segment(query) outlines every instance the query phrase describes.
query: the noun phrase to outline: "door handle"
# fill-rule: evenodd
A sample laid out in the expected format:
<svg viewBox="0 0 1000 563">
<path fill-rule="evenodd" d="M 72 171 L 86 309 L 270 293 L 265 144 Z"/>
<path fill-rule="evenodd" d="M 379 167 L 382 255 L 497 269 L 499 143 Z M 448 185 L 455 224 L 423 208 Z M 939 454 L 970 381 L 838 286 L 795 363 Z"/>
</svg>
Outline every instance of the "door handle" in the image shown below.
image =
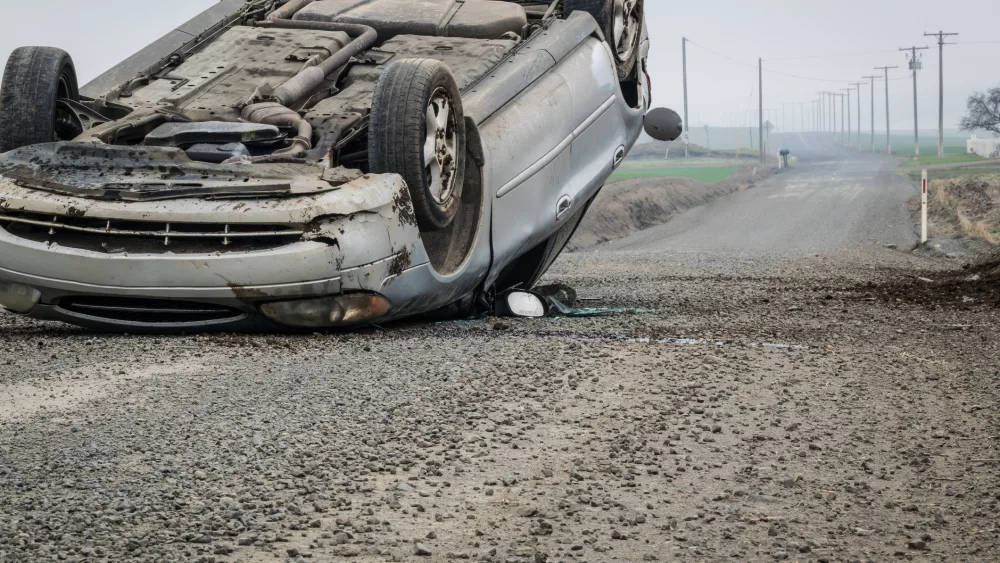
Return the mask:
<svg viewBox="0 0 1000 563">
<path fill-rule="evenodd" d="M 559 200 L 557 204 L 557 221 L 561 220 L 572 208 L 572 199 L 567 195 L 563 195 Z"/>
<path fill-rule="evenodd" d="M 626 154 L 625 147 L 620 145 L 616 150 L 614 157 L 613 164 L 614 169 L 618 168 L 625 158 Z"/>
</svg>

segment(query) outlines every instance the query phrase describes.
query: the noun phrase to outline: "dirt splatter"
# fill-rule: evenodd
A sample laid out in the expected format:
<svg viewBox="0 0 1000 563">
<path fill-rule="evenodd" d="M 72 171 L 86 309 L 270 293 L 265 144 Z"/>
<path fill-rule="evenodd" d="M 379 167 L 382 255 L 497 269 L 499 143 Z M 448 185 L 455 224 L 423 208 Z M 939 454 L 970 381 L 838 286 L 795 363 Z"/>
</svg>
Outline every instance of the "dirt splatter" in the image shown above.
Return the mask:
<svg viewBox="0 0 1000 563">
<path fill-rule="evenodd" d="M 398 190 L 393 198 L 392 209 L 398 216 L 401 226 L 417 226 L 418 224 L 411 198 L 408 190 Z"/>
<path fill-rule="evenodd" d="M 270 296 L 259 290 L 254 288 L 243 286 L 230 282 L 226 284 L 233 290 L 236 297 L 242 301 L 246 302 L 269 298 Z"/>
</svg>

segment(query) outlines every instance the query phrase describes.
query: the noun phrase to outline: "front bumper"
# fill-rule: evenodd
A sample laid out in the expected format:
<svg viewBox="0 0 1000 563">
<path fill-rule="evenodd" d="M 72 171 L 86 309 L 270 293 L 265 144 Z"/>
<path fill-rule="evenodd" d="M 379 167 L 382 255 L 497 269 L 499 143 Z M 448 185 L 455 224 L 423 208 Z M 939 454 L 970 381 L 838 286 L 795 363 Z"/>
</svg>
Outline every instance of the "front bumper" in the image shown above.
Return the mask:
<svg viewBox="0 0 1000 563">
<path fill-rule="evenodd" d="M 57 217 L 157 222 L 181 224 L 198 222 L 260 224 L 302 224 L 304 233 L 297 242 L 263 250 L 228 251 L 221 245 L 212 252 L 172 253 L 167 245 L 162 252 L 107 252 L 30 240 L 0 226 L 0 278 L 34 288 L 42 294 L 39 302 L 27 315 L 107 330 L 141 331 L 270 330 L 282 328 L 260 314 L 261 303 L 358 292 L 383 294 L 394 302 L 390 317 L 406 314 L 405 297 L 419 292 L 419 288 L 405 285 L 404 278 L 426 279 L 427 261 L 405 185 L 397 175 L 368 177 L 344 186 L 339 190 L 318 195 L 277 199 L 210 201 L 185 199 L 160 202 L 127 203 L 98 201 L 38 192 L 0 181 L 0 223 L 4 213 L 46 213 Z"/>
</svg>

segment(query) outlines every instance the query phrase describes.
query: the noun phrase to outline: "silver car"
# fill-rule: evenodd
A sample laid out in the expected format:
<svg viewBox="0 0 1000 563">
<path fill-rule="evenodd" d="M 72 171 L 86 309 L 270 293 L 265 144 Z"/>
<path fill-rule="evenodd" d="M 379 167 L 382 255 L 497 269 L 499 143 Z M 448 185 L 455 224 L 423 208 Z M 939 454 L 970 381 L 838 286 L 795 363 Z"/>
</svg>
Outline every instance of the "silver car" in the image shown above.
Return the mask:
<svg viewBox="0 0 1000 563">
<path fill-rule="evenodd" d="M 530 288 L 560 253 L 597 193 L 640 135 L 651 100 L 642 0 L 491 1 L 487 0 L 224 0 L 81 88 L 69 54 L 50 47 L 20 47 L 7 62 L 0 101 L 0 305 L 18 314 L 115 331 L 277 330 L 346 327 L 443 310 L 463 315 L 491 307 L 495 296 L 511 288 Z M 676 113 L 671 123 L 649 129 L 658 139 L 678 136 Z"/>
</svg>

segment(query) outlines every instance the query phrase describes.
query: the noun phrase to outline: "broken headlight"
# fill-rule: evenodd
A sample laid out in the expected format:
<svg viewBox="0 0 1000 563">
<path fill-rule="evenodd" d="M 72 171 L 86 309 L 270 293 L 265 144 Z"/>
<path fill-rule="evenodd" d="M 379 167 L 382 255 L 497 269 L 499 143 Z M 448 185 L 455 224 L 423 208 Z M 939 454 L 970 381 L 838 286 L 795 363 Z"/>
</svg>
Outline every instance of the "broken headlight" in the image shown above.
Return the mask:
<svg viewBox="0 0 1000 563">
<path fill-rule="evenodd" d="M 371 294 L 350 294 L 345 295 L 290 301 L 282 301 L 263 304 L 260 308 L 262 313 L 269 319 L 287 326 L 306 328 L 328 328 L 350 326 L 374 321 L 388 314 L 392 308 L 390 302 L 382 296 Z"/>
<path fill-rule="evenodd" d="M 37 290 L 28 286 L 0 279 L 0 306 L 16 313 L 29 313 L 39 301 L 41 297 L 41 293 Z"/>
</svg>

